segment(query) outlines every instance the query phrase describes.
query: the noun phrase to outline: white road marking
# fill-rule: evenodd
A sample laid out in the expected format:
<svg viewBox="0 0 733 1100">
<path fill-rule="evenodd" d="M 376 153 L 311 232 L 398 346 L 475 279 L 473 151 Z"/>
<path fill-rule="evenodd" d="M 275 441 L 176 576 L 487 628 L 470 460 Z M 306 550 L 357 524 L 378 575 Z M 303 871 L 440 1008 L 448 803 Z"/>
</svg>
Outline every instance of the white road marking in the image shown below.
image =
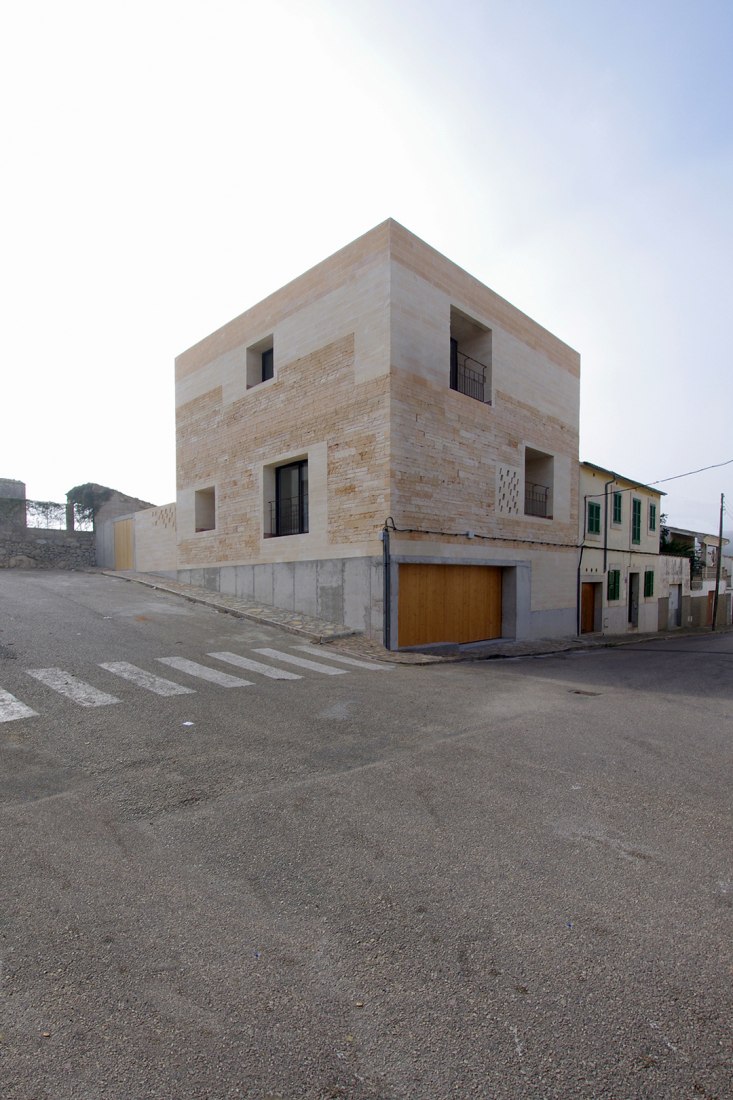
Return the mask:
<svg viewBox="0 0 733 1100">
<path fill-rule="evenodd" d="M 292 655 L 278 650 L 267 648 L 261 648 L 254 651 L 265 656 L 301 667 L 305 668 L 309 670 L 329 675 L 345 674 L 346 670 L 332 667 Z"/>
<path fill-rule="evenodd" d="M 207 653 L 208 656 L 262 675 L 269 678 L 280 680 L 298 680 L 302 677 L 294 673 L 269 666 L 263 663 L 246 658 L 230 652 Z"/>
<path fill-rule="evenodd" d="M 332 660 L 352 666 L 374 671 L 393 671 L 392 665 L 378 663 L 330 652 L 330 650 L 321 655 L 327 660 Z M 311 646 L 303 645 L 294 647 L 300 651 L 313 654 L 313 649 Z"/>
<path fill-rule="evenodd" d="M 170 657 L 157 658 L 158 661 L 190 675 L 216 684 L 222 687 L 231 688 L 250 686 L 253 682 L 208 667 L 188 659 L 174 656 Z"/>
<path fill-rule="evenodd" d="M 170 696 L 195 693 L 195 689 L 181 685 L 167 679 L 158 676 L 127 662 L 100 663 L 100 667 L 144 689 L 161 696 Z"/>
<path fill-rule="evenodd" d="M 5 722 L 32 716 L 38 716 L 36 711 L 35 711 L 17 699 L 7 691 L 0 689 L 0 722 Z"/>
<path fill-rule="evenodd" d="M 80 706 L 93 707 L 103 706 L 117 703 L 121 701 L 114 696 L 99 690 L 59 668 L 48 668 L 44 669 L 26 670 L 29 675 L 51 689 L 68 698 Z"/>
</svg>

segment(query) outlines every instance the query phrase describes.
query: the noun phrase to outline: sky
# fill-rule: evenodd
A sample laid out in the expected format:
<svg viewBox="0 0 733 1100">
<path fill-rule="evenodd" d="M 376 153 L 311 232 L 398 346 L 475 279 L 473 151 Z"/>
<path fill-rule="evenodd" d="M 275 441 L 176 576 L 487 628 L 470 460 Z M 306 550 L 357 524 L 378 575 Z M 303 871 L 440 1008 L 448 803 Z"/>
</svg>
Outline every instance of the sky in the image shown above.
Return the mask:
<svg viewBox="0 0 733 1100">
<path fill-rule="evenodd" d="M 32 4 L 5 4 L 0 15 L 0 81 L 3 169 L 0 175 L 0 319 L 4 356 L 0 385 L 0 476 L 25 481 L 30 498 L 59 500 L 74 485 L 93 480 L 158 505 L 175 499 L 174 356 L 382 220 L 393 217 L 579 351 L 582 358 L 580 457 L 647 484 L 733 459 L 733 377 L 729 333 L 733 310 L 733 4 L 728 0 L 482 0 L 257 0 L 128 0 L 124 3 L 37 0 Z M 721 492 L 727 496 L 726 529 L 733 528 L 733 464 L 660 485 L 671 524 L 716 532 Z"/>
</svg>

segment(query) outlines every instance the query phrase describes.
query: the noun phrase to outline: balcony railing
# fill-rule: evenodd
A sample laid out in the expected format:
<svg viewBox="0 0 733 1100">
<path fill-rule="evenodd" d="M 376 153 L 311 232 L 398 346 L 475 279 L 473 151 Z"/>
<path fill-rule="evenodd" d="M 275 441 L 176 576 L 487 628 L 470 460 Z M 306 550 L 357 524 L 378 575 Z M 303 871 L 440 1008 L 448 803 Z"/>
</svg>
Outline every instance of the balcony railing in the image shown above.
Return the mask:
<svg viewBox="0 0 733 1100">
<path fill-rule="evenodd" d="M 487 399 L 487 366 L 473 359 L 459 351 L 453 349 L 451 357 L 451 388 L 465 395 L 484 403 L 490 403 Z"/>
<path fill-rule="evenodd" d="M 525 483 L 525 514 L 528 515 L 546 518 L 550 518 L 549 503 L 550 491 L 548 487 L 532 483 Z"/>
<path fill-rule="evenodd" d="M 265 537 L 277 537 L 304 533 L 308 532 L 308 496 L 304 494 L 299 496 L 288 498 L 281 498 L 277 501 L 268 501 L 269 523 L 269 528 L 265 533 Z"/>
</svg>

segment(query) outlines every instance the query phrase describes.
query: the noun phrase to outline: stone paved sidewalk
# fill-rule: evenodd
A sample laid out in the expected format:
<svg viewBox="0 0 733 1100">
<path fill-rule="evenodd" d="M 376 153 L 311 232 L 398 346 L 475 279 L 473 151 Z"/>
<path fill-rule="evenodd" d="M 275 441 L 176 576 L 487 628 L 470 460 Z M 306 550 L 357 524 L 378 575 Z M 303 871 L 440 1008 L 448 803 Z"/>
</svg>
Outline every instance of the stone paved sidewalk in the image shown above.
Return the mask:
<svg viewBox="0 0 733 1100">
<path fill-rule="evenodd" d="M 411 665 L 541 656 L 564 652 L 625 645 L 688 635 L 709 634 L 709 628 L 661 633 L 609 636 L 597 634 L 567 639 L 536 639 L 525 641 L 500 640 L 463 645 L 448 645 L 437 647 L 432 651 L 388 651 L 379 643 L 366 638 L 364 634 L 325 620 L 238 597 L 175 581 L 163 576 L 102 569 L 104 575 L 133 582 L 264 625 L 271 625 L 323 645 L 331 645 L 340 652 L 384 662 Z M 718 633 L 730 632 L 732 628 L 719 628 Z"/>
</svg>

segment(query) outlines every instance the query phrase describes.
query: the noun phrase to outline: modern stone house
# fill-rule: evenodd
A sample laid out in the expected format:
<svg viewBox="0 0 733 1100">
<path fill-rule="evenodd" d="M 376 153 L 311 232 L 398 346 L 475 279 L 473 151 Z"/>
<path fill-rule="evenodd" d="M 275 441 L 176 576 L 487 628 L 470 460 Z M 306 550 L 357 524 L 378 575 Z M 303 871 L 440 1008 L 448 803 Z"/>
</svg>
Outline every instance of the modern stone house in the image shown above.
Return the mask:
<svg viewBox="0 0 733 1100">
<path fill-rule="evenodd" d="M 660 560 L 661 500 L 665 493 L 588 462 L 580 463 L 580 544 L 578 576 L 578 632 L 616 634 L 630 632 L 654 632 L 667 626 L 670 605 L 672 625 L 682 625 L 683 602 L 689 599 L 689 574 L 686 579 L 679 559 Z"/>
<path fill-rule="evenodd" d="M 577 632 L 579 356 L 575 351 L 394 221 L 389 219 L 176 358 L 177 502 L 175 519 L 163 524 L 166 549 L 155 566 L 184 580 L 345 623 L 395 647 L 507 637 L 571 636 Z"/>
</svg>

